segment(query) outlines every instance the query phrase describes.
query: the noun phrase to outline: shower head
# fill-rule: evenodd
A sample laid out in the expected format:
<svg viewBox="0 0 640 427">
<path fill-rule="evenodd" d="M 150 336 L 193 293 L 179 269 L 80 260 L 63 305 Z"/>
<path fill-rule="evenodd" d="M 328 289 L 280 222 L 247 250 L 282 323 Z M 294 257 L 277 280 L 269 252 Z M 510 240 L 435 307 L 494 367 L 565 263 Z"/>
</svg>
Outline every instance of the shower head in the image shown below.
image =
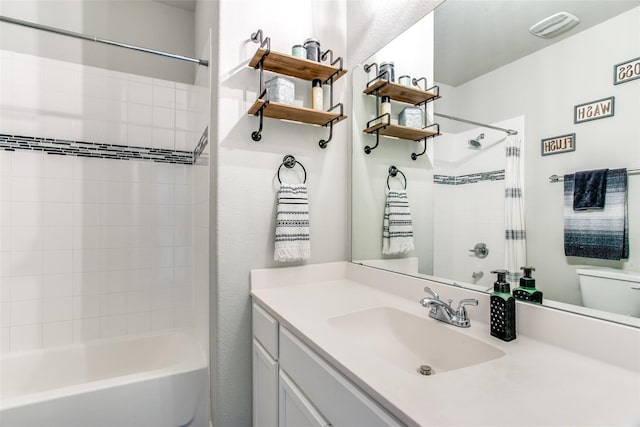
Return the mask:
<svg viewBox="0 0 640 427">
<path fill-rule="evenodd" d="M 481 133 L 477 138 L 468 140 L 468 144 L 469 148 L 474 149 L 480 149 L 482 146 L 480 140 L 481 140 L 485 137 L 484 133 Z"/>
</svg>

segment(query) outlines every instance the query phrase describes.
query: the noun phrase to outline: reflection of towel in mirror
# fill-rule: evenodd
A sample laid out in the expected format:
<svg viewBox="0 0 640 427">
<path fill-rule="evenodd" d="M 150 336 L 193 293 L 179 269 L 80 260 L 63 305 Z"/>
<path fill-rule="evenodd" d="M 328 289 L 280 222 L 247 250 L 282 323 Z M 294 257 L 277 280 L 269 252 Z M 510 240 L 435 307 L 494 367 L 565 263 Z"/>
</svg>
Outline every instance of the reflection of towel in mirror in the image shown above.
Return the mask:
<svg viewBox="0 0 640 427">
<path fill-rule="evenodd" d="M 407 253 L 414 249 L 412 222 L 407 194 L 406 190 L 390 190 L 387 194 L 384 213 L 383 226 L 383 254 L 387 255 Z"/>
<path fill-rule="evenodd" d="M 605 204 L 605 197 L 607 185 L 607 175 L 608 169 L 599 169 L 601 170 L 584 171 L 576 172 L 574 176 L 573 210 L 598 209 L 603 209 Z"/>
<path fill-rule="evenodd" d="M 627 169 L 613 169 L 608 171 L 606 181 L 606 202 L 603 209 L 574 211 L 573 207 L 574 179 L 574 174 L 564 175 L 564 237 L 565 255 L 591 258 L 615 260 L 627 259 L 629 255 L 629 243 L 627 209 Z"/>
<path fill-rule="evenodd" d="M 286 184 L 282 183 L 278 192 L 278 199 L 276 217 L 275 242 L 274 261 L 287 262 L 302 260 L 310 258 L 309 219 L 309 210 L 307 189 L 305 184 Z"/>
</svg>

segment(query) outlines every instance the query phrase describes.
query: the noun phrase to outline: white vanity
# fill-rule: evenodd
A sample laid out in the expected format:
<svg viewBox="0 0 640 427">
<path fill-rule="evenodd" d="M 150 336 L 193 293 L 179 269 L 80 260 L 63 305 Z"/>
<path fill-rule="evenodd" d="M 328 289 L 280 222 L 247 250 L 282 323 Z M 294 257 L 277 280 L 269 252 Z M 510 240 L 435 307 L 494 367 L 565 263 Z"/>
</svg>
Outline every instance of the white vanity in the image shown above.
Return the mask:
<svg viewBox="0 0 640 427">
<path fill-rule="evenodd" d="M 253 319 L 253 402 L 254 426 L 364 426 L 493 425 L 637 425 L 640 421 L 640 329 L 523 303 L 517 305 L 518 338 L 511 342 L 503 342 L 490 336 L 488 322 L 489 295 L 349 263 L 331 263 L 295 267 L 252 271 Z M 478 307 L 468 307 L 472 327 L 460 328 L 428 318 L 428 311 L 419 304 L 425 286 L 431 287 L 444 299 L 477 298 Z M 419 365 L 430 365 L 434 373 L 430 377 L 418 373 Z"/>
</svg>

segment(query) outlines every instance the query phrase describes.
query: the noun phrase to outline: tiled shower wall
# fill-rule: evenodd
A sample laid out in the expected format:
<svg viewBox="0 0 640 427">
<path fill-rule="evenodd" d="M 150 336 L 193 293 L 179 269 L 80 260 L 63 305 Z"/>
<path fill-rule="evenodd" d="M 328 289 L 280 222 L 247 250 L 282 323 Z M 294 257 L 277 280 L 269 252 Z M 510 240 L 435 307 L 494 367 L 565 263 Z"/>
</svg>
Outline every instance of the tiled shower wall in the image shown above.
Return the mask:
<svg viewBox="0 0 640 427">
<path fill-rule="evenodd" d="M 118 160 L 55 155 L 29 150 L 5 151 L 0 145 L 0 288 L 1 314 L 0 325 L 2 353 L 67 344 L 99 338 L 179 328 L 191 330 L 193 323 L 193 179 L 195 166 L 132 160 Z M 3 51 L 0 58 L 0 133 L 4 134 L 185 151 L 193 150 L 206 126 L 206 91 L 192 86 Z"/>
</svg>

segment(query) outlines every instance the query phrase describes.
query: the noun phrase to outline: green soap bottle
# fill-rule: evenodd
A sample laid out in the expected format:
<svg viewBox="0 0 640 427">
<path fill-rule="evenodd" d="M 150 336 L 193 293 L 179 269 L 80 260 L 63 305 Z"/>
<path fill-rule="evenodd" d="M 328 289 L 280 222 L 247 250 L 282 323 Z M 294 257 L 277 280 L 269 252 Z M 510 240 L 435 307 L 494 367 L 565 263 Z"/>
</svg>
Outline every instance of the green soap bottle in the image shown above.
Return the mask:
<svg viewBox="0 0 640 427">
<path fill-rule="evenodd" d="M 520 280 L 520 286 L 513 290 L 513 295 L 515 299 L 531 302 L 534 303 L 542 304 L 543 300 L 543 293 L 536 289 L 535 283 L 535 279 L 531 277 L 531 272 L 536 270 L 532 267 L 527 266 L 521 268 L 524 272 L 524 276 Z"/>
<path fill-rule="evenodd" d="M 510 294 L 510 285 L 506 280 L 507 270 L 497 270 L 490 273 L 497 274 L 497 280 L 494 284 L 494 290 L 490 297 L 490 325 L 491 335 L 496 337 L 505 341 L 510 341 L 516 339 L 516 313 L 515 315 L 516 306 L 514 297 Z"/>
</svg>

